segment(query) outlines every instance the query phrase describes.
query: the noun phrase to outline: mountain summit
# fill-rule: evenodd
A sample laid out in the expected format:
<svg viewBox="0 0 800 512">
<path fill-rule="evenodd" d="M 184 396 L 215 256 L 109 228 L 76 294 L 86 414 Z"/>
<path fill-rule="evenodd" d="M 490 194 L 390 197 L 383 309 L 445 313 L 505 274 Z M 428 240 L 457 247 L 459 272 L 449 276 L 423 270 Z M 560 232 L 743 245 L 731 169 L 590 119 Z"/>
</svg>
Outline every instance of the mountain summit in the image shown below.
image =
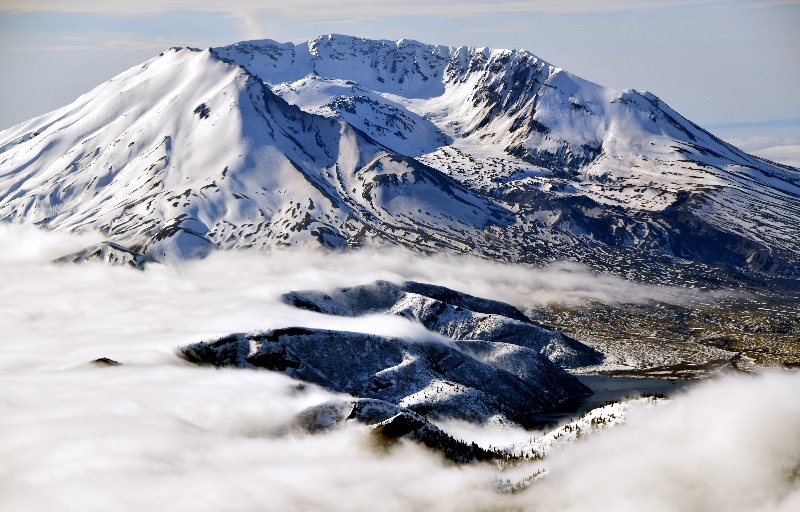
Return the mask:
<svg viewBox="0 0 800 512">
<path fill-rule="evenodd" d="M 0 133 L 0 219 L 64 231 L 99 230 L 117 243 L 156 259 L 201 256 L 214 249 L 287 246 L 351 247 L 391 243 L 419 250 L 452 250 L 507 261 L 537 262 L 567 257 L 612 270 L 662 276 L 694 267 L 699 275 L 722 267 L 784 276 L 800 270 L 800 171 L 748 155 L 690 122 L 650 93 L 612 90 L 584 80 L 521 50 L 434 46 L 407 40 L 389 41 L 330 35 L 299 44 L 255 40 L 203 51 L 177 47 L 106 82 L 65 107 Z"/>
</svg>

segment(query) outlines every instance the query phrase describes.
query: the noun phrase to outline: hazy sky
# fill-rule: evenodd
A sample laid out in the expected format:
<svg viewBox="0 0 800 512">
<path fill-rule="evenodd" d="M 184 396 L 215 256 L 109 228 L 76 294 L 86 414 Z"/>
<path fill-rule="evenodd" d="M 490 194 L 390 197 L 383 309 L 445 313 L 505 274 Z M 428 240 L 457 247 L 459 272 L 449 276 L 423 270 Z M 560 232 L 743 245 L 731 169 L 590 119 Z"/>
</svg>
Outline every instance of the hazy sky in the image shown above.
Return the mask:
<svg viewBox="0 0 800 512">
<path fill-rule="evenodd" d="M 760 123 L 782 119 L 784 130 L 800 132 L 800 29 L 800 0 L 741 1 L 631 0 L 499 0 L 411 0 L 399 1 L 350 0 L 340 1 L 304 0 L 140 0 L 132 1 L 82 0 L 0 0 L 0 130 L 64 105 L 100 83 L 174 45 L 205 47 L 258 38 L 298 42 L 325 33 L 342 33 L 365 37 L 392 39 L 409 38 L 436 44 L 521 48 L 589 80 L 615 88 L 634 88 L 653 92 L 692 121 L 722 130 L 730 123 Z"/>
</svg>

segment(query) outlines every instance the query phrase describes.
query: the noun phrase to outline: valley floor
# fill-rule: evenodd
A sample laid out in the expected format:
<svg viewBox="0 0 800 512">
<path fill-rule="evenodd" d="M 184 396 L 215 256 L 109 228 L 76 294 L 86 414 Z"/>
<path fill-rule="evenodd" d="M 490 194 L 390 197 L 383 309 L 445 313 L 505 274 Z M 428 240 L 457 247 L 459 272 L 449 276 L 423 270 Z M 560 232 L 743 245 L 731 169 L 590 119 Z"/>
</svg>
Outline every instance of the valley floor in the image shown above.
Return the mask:
<svg viewBox="0 0 800 512">
<path fill-rule="evenodd" d="M 800 300 L 795 297 L 743 294 L 717 300 L 695 301 L 682 305 L 658 303 L 648 304 L 593 304 L 573 306 L 549 306 L 528 311 L 536 321 L 573 337 L 605 354 L 606 358 L 602 364 L 573 370 L 574 374 L 682 379 L 693 379 L 709 377 L 720 371 L 750 371 L 762 367 L 796 367 L 800 365 Z"/>
</svg>

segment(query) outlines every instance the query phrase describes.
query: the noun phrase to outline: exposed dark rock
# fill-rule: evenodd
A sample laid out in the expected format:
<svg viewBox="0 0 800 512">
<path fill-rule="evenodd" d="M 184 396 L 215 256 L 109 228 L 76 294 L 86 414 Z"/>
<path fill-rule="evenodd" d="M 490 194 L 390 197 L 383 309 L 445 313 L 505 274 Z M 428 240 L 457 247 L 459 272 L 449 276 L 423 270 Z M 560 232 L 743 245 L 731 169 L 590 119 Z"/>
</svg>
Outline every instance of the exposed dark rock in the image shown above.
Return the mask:
<svg viewBox="0 0 800 512">
<path fill-rule="evenodd" d="M 114 366 L 118 366 L 122 364 L 110 358 L 105 357 L 101 357 L 90 362 L 97 366 L 103 367 Z"/>
<path fill-rule="evenodd" d="M 532 353 L 539 353 L 562 367 L 575 367 L 596 364 L 602 361 L 602 354 L 578 341 L 535 324 L 510 304 L 476 297 L 440 286 L 409 281 L 399 286 L 382 280 L 372 284 L 335 290 L 329 294 L 313 291 L 292 291 L 283 296 L 284 301 L 297 307 L 323 313 L 342 316 L 355 316 L 370 313 L 395 314 L 419 322 L 427 328 L 456 340 L 468 340 L 458 346 L 475 356 L 495 364 L 508 359 L 493 349 L 481 348 L 473 340 L 515 345 L 528 351 L 512 349 L 528 368 L 539 367 L 543 364 Z M 510 347 L 503 347 L 507 353 Z"/>
<path fill-rule="evenodd" d="M 314 434 L 338 428 L 350 421 L 355 421 L 372 427 L 371 434 L 378 447 L 385 450 L 402 439 L 409 439 L 418 442 L 439 453 L 450 461 L 461 463 L 507 458 L 506 454 L 484 449 L 473 443 L 468 444 L 449 435 L 430 422 L 423 416 L 407 408 L 394 405 L 384 401 L 372 399 L 361 399 L 353 401 L 332 401 L 313 406 L 299 413 L 282 432 L 298 430 Z"/>
<path fill-rule="evenodd" d="M 139 270 L 144 270 L 146 264 L 156 262 L 154 258 L 138 252 L 113 242 L 103 242 L 91 246 L 71 254 L 53 260 L 52 263 L 60 264 L 71 263 L 84 263 L 96 261 L 101 261 L 116 265 L 121 265 L 130 267 Z"/>
<path fill-rule="evenodd" d="M 297 379 L 318 384 L 334 391 L 349 393 L 357 397 L 383 400 L 395 405 L 403 405 L 422 414 L 481 422 L 500 416 L 527 426 L 533 424 L 533 414 L 579 396 L 590 394 L 590 390 L 550 361 L 531 351 L 527 356 L 540 359 L 536 372 L 514 374 L 479 360 L 437 339 L 415 341 L 357 333 L 316 329 L 288 328 L 249 334 L 236 334 L 212 341 L 197 343 L 181 349 L 186 359 L 196 363 L 247 368 L 264 368 L 285 373 Z"/>
</svg>

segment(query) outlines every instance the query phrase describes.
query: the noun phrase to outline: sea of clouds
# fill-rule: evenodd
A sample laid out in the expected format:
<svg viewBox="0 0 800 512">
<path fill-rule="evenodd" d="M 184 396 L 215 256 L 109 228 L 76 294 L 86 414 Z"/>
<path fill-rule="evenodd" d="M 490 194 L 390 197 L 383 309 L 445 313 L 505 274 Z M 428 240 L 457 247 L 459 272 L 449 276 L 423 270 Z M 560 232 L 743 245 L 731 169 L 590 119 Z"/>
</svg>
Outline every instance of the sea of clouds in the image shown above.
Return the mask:
<svg viewBox="0 0 800 512">
<path fill-rule="evenodd" d="M 711 131 L 736 147 L 748 153 L 779 163 L 800 168 L 800 119 L 795 118 L 759 123 L 746 123 L 712 126 Z"/>
<path fill-rule="evenodd" d="M 703 292 L 636 284 L 568 263 L 539 268 L 506 265 L 452 256 L 426 257 L 398 250 L 332 256 L 321 252 L 257 254 L 231 251 L 179 266 L 152 265 L 144 272 L 102 264 L 54 265 L 48 261 L 98 240 L 45 232 L 28 227 L 4 225 L 0 227 L 0 479 L 0 511 L 114 511 L 415 510 L 799 510 L 800 501 L 800 373 L 779 371 L 756 376 L 729 376 L 695 386 L 665 406 L 633 410 L 627 424 L 575 444 L 547 458 L 548 476 L 514 496 L 497 494 L 494 482 L 507 477 L 490 465 L 454 466 L 415 444 L 403 443 L 388 452 L 376 451 L 364 427 L 355 426 L 320 435 L 276 434 L 298 411 L 338 396 L 312 385 L 299 390 L 294 380 L 275 372 L 195 367 L 175 355 L 180 346 L 227 333 L 300 325 L 421 338 L 430 334 L 400 317 L 337 318 L 291 308 L 280 301 L 281 294 L 294 289 L 330 289 L 383 279 L 398 282 L 408 279 L 431 282 L 527 308 L 556 303 L 714 300 Z M 527 440 L 533 433 L 512 429 L 477 429 L 473 437 L 484 445 Z M 122 365 L 102 367 L 89 363 L 104 356 Z M 525 475 L 526 467 L 516 469 L 513 475 Z"/>
</svg>

